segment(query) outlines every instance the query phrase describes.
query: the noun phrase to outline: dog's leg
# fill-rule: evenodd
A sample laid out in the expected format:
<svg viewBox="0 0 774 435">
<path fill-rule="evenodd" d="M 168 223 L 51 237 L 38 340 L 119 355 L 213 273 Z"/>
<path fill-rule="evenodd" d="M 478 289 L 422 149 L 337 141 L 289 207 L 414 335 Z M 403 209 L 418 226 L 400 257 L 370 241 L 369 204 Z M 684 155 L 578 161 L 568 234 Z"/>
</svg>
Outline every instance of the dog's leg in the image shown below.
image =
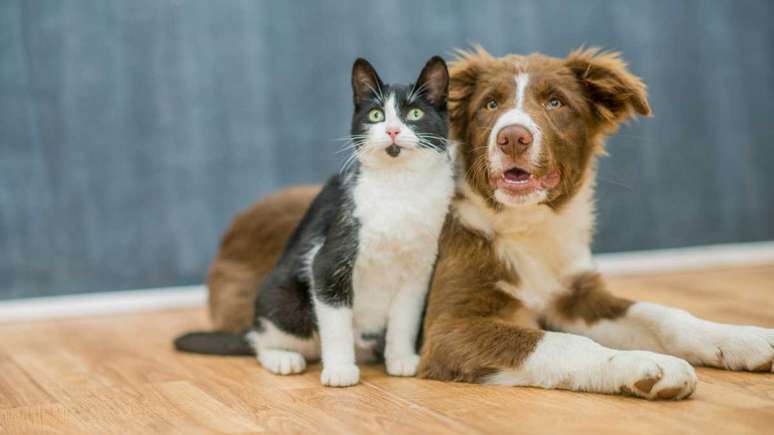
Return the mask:
<svg viewBox="0 0 774 435">
<path fill-rule="evenodd" d="M 420 374 L 425 377 L 505 385 L 530 386 L 612 394 L 629 394 L 649 399 L 683 399 L 694 391 L 697 381 L 693 368 L 685 361 L 671 356 L 641 351 L 623 351 L 606 348 L 585 337 L 572 334 L 549 332 L 515 326 L 498 319 L 461 319 L 437 320 L 430 335 L 432 341 L 425 344 Z"/>
<path fill-rule="evenodd" d="M 606 346 L 618 349 L 646 350 L 678 356 L 694 364 L 736 370 L 771 372 L 774 358 L 774 329 L 716 323 L 700 319 L 685 311 L 652 303 L 627 301 L 616 297 L 607 292 L 598 274 L 589 273 L 574 277 L 569 286 L 569 293 L 559 298 L 544 318 L 546 325 L 552 329 L 584 335 Z"/>
</svg>

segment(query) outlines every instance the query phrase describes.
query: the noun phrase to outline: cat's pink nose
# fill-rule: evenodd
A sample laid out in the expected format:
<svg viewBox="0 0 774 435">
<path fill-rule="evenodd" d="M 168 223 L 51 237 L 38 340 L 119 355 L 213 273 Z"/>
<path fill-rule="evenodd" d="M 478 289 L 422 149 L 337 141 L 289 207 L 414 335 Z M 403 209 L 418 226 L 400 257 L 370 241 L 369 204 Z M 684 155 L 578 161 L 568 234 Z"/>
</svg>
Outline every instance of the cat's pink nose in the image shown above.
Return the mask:
<svg viewBox="0 0 774 435">
<path fill-rule="evenodd" d="M 386 130 L 387 135 L 394 141 L 396 137 L 400 132 L 400 129 L 398 128 L 390 128 Z"/>
</svg>

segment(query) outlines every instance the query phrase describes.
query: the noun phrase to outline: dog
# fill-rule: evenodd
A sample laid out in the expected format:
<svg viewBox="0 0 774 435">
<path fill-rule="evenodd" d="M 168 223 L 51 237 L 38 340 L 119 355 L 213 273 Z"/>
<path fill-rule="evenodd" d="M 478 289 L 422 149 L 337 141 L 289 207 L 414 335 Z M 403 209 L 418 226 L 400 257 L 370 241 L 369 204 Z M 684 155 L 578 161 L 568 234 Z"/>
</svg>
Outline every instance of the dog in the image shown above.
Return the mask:
<svg viewBox="0 0 774 435">
<path fill-rule="evenodd" d="M 630 301 L 613 295 L 594 266 L 590 249 L 594 227 L 594 191 L 597 158 L 604 152 L 604 141 L 631 117 L 651 115 L 645 83 L 629 71 L 620 54 L 580 48 L 561 59 L 538 54 L 495 57 L 480 48 L 460 52 L 452 63 L 449 101 L 450 135 L 459 145 L 457 190 L 442 233 L 425 319 L 418 376 L 432 379 L 630 395 L 650 399 L 684 399 L 695 391 L 697 380 L 692 364 L 744 371 L 771 372 L 774 358 L 774 329 L 721 324 L 699 319 L 685 311 L 650 303 Z M 247 329 L 252 303 L 224 303 L 255 292 L 255 284 L 290 232 L 277 229 L 273 216 L 300 216 L 313 191 L 281 193 L 258 205 L 234 223 L 211 270 L 221 275 L 220 281 L 210 279 L 210 308 L 216 329 L 237 332 Z M 237 263 L 253 272 L 251 282 L 235 277 L 223 286 L 223 262 Z M 238 243 L 262 254 L 228 258 L 222 254 Z M 257 238 L 244 228 L 268 228 Z"/>
</svg>

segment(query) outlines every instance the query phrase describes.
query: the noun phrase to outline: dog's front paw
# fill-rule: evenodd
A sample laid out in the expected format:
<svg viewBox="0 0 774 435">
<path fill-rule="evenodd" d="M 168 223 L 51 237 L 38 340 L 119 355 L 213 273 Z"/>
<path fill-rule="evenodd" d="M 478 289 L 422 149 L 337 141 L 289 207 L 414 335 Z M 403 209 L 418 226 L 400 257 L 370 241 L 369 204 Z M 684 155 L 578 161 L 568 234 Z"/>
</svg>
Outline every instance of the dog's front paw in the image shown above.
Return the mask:
<svg viewBox="0 0 774 435">
<path fill-rule="evenodd" d="M 638 351 L 627 351 L 618 353 L 610 359 L 611 375 L 621 380 L 620 392 L 648 399 L 679 400 L 690 396 L 694 391 L 697 383 L 697 379 L 694 369 L 687 361 L 674 357 L 650 352 Z"/>
<path fill-rule="evenodd" d="M 688 350 L 684 356 L 694 364 L 723 368 L 730 370 L 761 372 L 772 372 L 774 357 L 774 330 L 756 327 L 721 324 L 706 322 L 701 328 L 683 340 L 678 348 Z"/>
<path fill-rule="evenodd" d="M 708 364 L 719 366 L 731 370 L 736 370 L 760 372 L 774 372 L 774 330 L 748 326 L 724 325 L 717 325 L 708 337 L 716 348 L 715 353 L 717 364 Z"/>
<path fill-rule="evenodd" d="M 321 383 L 326 386 L 337 387 L 345 387 L 357 384 L 359 380 L 359 368 L 353 364 L 344 364 L 342 365 L 336 365 L 328 367 L 324 367 L 321 373 Z"/>
<path fill-rule="evenodd" d="M 385 362 L 387 373 L 392 376 L 415 376 L 420 359 L 419 355 L 414 354 L 410 354 L 405 356 L 389 358 Z"/>
</svg>

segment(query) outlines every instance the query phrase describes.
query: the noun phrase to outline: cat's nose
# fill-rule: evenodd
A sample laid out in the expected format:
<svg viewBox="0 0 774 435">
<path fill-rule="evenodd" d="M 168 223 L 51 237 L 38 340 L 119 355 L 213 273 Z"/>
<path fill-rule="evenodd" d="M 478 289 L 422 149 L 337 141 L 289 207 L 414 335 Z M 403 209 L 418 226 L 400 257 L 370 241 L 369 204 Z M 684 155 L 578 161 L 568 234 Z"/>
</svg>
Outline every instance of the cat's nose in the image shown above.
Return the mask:
<svg viewBox="0 0 774 435">
<path fill-rule="evenodd" d="M 394 141 L 396 137 L 400 132 L 400 129 L 398 128 L 388 128 L 386 131 L 387 135 Z"/>
</svg>

